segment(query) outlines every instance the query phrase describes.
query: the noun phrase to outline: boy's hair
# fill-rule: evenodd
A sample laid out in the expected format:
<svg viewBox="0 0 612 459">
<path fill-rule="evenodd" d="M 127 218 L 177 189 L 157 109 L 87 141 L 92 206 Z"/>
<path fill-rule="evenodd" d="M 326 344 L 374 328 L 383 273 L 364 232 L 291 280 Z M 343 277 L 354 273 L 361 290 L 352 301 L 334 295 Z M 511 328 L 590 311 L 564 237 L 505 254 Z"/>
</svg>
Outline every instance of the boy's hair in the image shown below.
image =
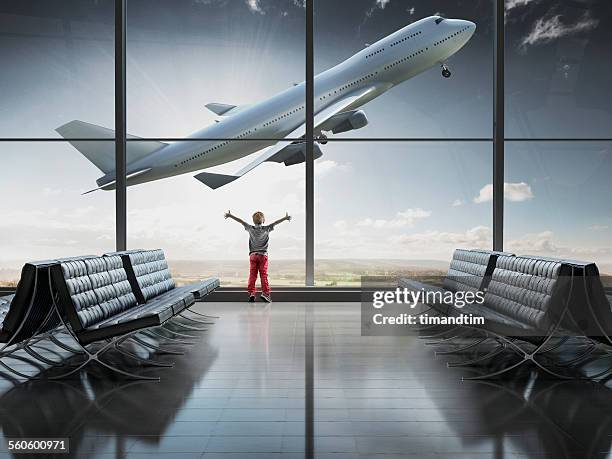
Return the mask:
<svg viewBox="0 0 612 459">
<path fill-rule="evenodd" d="M 265 217 L 263 213 L 264 212 L 258 211 L 254 213 L 252 217 L 254 223 L 257 224 L 261 224 L 264 222 L 265 218 Z"/>
</svg>

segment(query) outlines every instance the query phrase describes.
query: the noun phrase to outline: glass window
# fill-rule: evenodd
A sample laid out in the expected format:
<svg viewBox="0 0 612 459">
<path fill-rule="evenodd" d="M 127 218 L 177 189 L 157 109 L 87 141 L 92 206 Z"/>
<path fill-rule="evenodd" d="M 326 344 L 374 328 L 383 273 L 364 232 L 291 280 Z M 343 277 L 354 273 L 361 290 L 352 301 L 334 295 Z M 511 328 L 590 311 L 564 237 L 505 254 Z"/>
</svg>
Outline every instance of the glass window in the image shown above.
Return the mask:
<svg viewBox="0 0 612 459">
<path fill-rule="evenodd" d="M 102 175 L 99 169 L 67 142 L 0 142 L 0 156 L 2 160 L 0 171 L 0 195 L 4 197 L 0 202 L 0 239 L 3 243 L 0 253 L 0 285 L 16 285 L 23 264 L 28 261 L 89 254 L 101 254 L 115 249 L 115 193 L 111 191 L 98 191 L 87 194 L 83 193 L 96 187 L 96 179 Z M 81 142 L 79 146 L 83 151 L 94 152 L 104 150 L 114 156 L 114 142 Z"/>
<path fill-rule="evenodd" d="M 192 135 L 207 138 L 231 138 L 246 134 L 250 138 L 283 138 L 305 121 L 304 86 L 293 86 L 303 82 L 305 73 L 305 9 L 299 2 L 289 1 L 275 2 L 215 1 L 129 0 L 128 5 L 127 45 L 128 61 L 128 132 L 143 137 L 186 137 Z M 228 118 L 267 100 L 273 109 L 258 111 L 244 124 L 240 118 L 232 123 Z M 226 123 L 214 123 L 222 118 Z"/>
<path fill-rule="evenodd" d="M 602 273 L 612 274 L 612 205 L 610 201 L 610 178 L 612 174 L 612 144 L 595 142 L 508 142 L 506 147 L 506 186 L 505 225 L 505 248 L 518 254 L 528 254 L 593 261 L 597 263 Z"/>
<path fill-rule="evenodd" d="M 457 143 L 387 142 L 330 142 L 325 148 L 323 157 L 315 162 L 316 223 L 315 240 L 316 255 L 315 274 L 316 284 L 322 286 L 351 285 L 358 286 L 362 275 L 385 275 L 408 274 L 425 271 L 446 272 L 454 248 L 492 248 L 492 197 L 491 193 L 492 149 L 490 142 Z"/>
<path fill-rule="evenodd" d="M 612 6 L 608 0 L 594 0 L 586 2 L 559 2 L 551 0 L 537 2 L 519 1 L 506 2 L 506 136 L 512 138 L 609 138 L 612 130 L 612 92 L 609 88 L 609 76 L 612 71 L 609 46 L 612 41 Z"/>
<path fill-rule="evenodd" d="M 60 137 L 56 129 L 73 120 L 79 120 L 114 129 L 114 2 L 106 0 L 91 2 L 59 2 L 3 0 L 0 12 L 0 54 L 3 65 L 0 75 L 0 86 L 2 90 L 2 102 L 0 110 L 0 137 L 8 138 L 49 137 Z M 70 133 L 72 137 L 87 138 L 101 138 L 97 129 L 82 127 Z"/>
<path fill-rule="evenodd" d="M 374 91 L 362 99 L 375 98 L 360 107 L 365 113 L 369 122 L 366 126 L 338 135 L 347 138 L 492 138 L 493 40 L 492 2 L 450 2 L 446 1 L 380 2 L 360 0 L 313 0 L 315 12 L 314 37 L 315 74 L 319 74 L 315 83 L 315 104 L 329 104 L 344 95 L 348 97 L 370 87 Z M 446 20 L 437 25 L 433 16 L 441 12 L 448 18 L 471 21 L 477 25 L 475 33 L 465 28 L 467 22 Z M 452 76 L 443 78 L 440 61 L 447 64 Z M 425 23 L 413 24 L 424 18 L 430 18 Z M 357 56 L 349 62 L 337 67 L 352 56 Z"/>
<path fill-rule="evenodd" d="M 252 214 L 259 210 L 265 213 L 267 223 L 271 223 L 289 212 L 293 219 L 280 225 L 270 234 L 269 257 L 269 275 L 272 286 L 285 285 L 304 286 L 305 203 L 304 163 L 288 166 L 272 162 L 265 162 L 242 177 L 217 189 L 212 189 L 193 177 L 201 170 L 128 187 L 128 246 L 132 248 L 164 248 L 174 276 L 181 283 L 211 276 L 219 277 L 224 286 L 245 286 L 248 275 L 249 257 L 248 233 L 237 223 L 223 218 L 228 210 L 252 224 Z M 235 173 L 255 159 L 262 152 L 256 152 L 253 156 L 219 166 L 206 169 L 206 173 L 227 175 Z M 242 141 L 234 143 L 244 154 L 257 149 L 261 142 Z M 190 158 L 198 155 L 201 149 L 195 142 L 182 141 L 172 144 L 194 152 Z"/>
</svg>

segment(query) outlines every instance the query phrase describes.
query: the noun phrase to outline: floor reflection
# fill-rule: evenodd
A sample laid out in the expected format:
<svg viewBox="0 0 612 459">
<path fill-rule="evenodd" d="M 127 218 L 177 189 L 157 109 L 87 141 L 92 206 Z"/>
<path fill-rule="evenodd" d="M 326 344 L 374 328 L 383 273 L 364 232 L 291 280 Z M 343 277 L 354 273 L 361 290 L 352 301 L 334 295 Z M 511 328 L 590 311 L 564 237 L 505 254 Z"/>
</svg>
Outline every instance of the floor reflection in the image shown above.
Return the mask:
<svg viewBox="0 0 612 459">
<path fill-rule="evenodd" d="M 260 458 L 298 459 L 304 457 L 305 350 L 304 303 L 253 304 L 203 303 L 198 311 L 221 316 L 192 346 L 171 346 L 173 350 L 185 350 L 185 355 L 155 355 L 158 360 L 175 362 L 174 368 L 138 368 L 126 358 L 116 355 L 119 365 L 132 365 L 129 370 L 161 375 L 161 382 L 129 382 L 111 377 L 101 378 L 100 370 L 82 373 L 78 379 L 60 382 L 38 381 L 0 384 L 0 422 L 4 437 L 69 436 L 74 457 L 118 458 L 131 457 L 227 459 Z M 612 399 L 609 388 L 596 382 L 551 380 L 525 366 L 505 379 L 493 381 L 462 381 L 460 377 L 473 375 L 473 368 L 446 368 L 446 362 L 459 360 L 460 355 L 434 356 L 434 348 L 415 337 L 361 337 L 360 304 L 319 303 L 314 306 L 314 437 L 315 457 L 328 459 L 473 458 L 603 458 L 610 454 L 612 434 Z M 494 358 L 493 367 L 506 364 L 504 354 Z"/>
<path fill-rule="evenodd" d="M 161 381 L 123 380 L 99 367 L 92 367 L 73 378 L 64 380 L 49 380 L 44 378 L 55 373 L 50 368 L 37 375 L 42 380 L 12 381 L 15 385 L 0 397 L 0 422 L 3 438 L 69 437 L 71 456 L 88 456 L 109 453 L 116 457 L 123 457 L 131 445 L 137 440 L 150 444 L 154 448 L 162 442 L 178 413 L 183 409 L 193 393 L 196 385 L 202 380 L 218 356 L 218 351 L 203 332 L 191 332 L 196 338 L 193 345 L 178 345 L 162 339 L 157 343 L 166 349 L 186 351 L 184 355 L 150 354 L 137 346 L 129 350 L 157 361 L 174 362 L 174 367 L 161 369 L 144 366 L 135 366 L 134 361 L 115 352 L 108 354 L 108 359 L 121 368 L 127 368 L 138 374 L 161 376 Z M 81 357 L 76 356 L 66 364 L 76 363 Z M 17 454 L 16 458 L 24 458 L 24 454 Z"/>
</svg>

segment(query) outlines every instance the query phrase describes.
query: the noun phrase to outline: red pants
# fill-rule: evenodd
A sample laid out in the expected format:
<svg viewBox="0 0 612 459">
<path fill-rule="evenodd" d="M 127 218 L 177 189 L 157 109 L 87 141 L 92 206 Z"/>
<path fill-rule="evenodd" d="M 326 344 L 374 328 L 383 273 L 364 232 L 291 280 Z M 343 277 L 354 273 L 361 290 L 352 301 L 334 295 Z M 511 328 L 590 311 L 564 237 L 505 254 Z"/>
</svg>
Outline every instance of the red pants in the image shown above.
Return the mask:
<svg viewBox="0 0 612 459">
<path fill-rule="evenodd" d="M 258 272 L 261 280 L 261 290 L 266 295 L 270 295 L 270 290 L 267 273 L 268 267 L 268 256 L 258 253 L 252 253 L 250 256 L 250 272 L 248 282 L 248 293 L 254 296 L 257 290 L 255 285 L 256 283 Z"/>
</svg>

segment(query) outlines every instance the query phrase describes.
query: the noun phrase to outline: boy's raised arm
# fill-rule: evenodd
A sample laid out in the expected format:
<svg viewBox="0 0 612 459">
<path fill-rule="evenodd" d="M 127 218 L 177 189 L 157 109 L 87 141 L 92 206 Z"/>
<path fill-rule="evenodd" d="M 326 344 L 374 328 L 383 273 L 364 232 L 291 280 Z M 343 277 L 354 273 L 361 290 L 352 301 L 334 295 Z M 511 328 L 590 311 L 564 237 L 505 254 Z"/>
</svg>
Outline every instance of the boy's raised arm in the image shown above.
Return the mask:
<svg viewBox="0 0 612 459">
<path fill-rule="evenodd" d="M 291 220 L 291 216 L 286 212 L 286 215 L 283 217 L 272 223 L 272 226 L 275 226 L 285 221 L 289 221 Z"/>
<path fill-rule="evenodd" d="M 243 225 L 246 225 L 246 222 L 240 218 L 233 215 L 229 209 L 224 215 L 225 219 L 230 218 L 235 221 Z"/>
</svg>

